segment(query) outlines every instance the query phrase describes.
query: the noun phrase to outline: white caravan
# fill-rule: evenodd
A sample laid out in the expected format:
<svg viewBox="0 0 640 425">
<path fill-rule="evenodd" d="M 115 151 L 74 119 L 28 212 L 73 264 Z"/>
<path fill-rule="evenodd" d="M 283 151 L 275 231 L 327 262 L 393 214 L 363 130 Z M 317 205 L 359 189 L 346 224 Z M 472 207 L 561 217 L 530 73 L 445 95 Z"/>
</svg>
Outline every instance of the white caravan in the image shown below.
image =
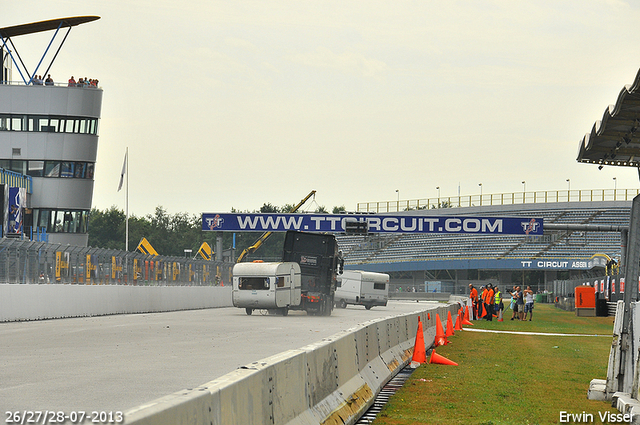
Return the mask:
<svg viewBox="0 0 640 425">
<path fill-rule="evenodd" d="M 341 308 L 346 308 L 347 304 L 362 305 L 368 310 L 375 306 L 386 306 L 388 301 L 389 279 L 389 274 L 361 271 L 352 271 L 346 270 L 338 278 L 339 283 L 334 295 L 335 305 Z"/>
<path fill-rule="evenodd" d="M 300 266 L 293 262 L 253 262 L 249 263 L 239 263 L 233 266 L 233 286 L 232 297 L 233 305 L 240 308 L 245 308 L 247 314 L 251 316 L 253 309 L 263 309 L 277 311 L 286 317 L 290 306 L 299 306 L 301 301 L 301 273 Z"/>
</svg>

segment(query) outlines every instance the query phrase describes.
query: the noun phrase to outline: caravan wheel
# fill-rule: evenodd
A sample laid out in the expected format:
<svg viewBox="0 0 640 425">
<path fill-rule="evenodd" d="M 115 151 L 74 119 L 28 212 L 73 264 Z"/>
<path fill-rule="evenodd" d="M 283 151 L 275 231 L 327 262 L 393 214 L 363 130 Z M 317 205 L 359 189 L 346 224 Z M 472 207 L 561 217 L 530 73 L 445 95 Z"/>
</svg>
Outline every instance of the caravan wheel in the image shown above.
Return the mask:
<svg viewBox="0 0 640 425">
<path fill-rule="evenodd" d="M 339 307 L 343 309 L 345 309 L 347 306 L 347 304 L 345 300 L 343 299 L 339 301 Z"/>
</svg>

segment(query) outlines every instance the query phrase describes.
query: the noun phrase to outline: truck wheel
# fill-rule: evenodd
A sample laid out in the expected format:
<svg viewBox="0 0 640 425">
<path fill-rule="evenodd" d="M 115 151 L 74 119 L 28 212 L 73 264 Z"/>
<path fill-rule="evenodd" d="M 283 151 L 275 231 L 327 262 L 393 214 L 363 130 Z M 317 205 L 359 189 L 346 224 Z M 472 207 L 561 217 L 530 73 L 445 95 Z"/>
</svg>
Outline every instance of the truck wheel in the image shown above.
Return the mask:
<svg viewBox="0 0 640 425">
<path fill-rule="evenodd" d="M 370 310 L 372 307 L 372 305 L 367 305 L 365 306 L 366 310 Z"/>
<path fill-rule="evenodd" d="M 254 311 L 250 308 L 246 308 L 246 314 L 248 315 L 252 315 L 252 311 Z"/>
<path fill-rule="evenodd" d="M 345 300 L 340 300 L 339 305 L 340 308 L 345 309 L 347 306 L 347 304 Z"/>
<path fill-rule="evenodd" d="M 323 316 L 330 316 L 332 311 L 333 302 L 329 300 L 323 300 L 321 306 L 320 314 Z"/>
<path fill-rule="evenodd" d="M 282 307 L 281 313 L 282 311 L 282 316 L 288 316 L 289 311 L 288 307 L 284 307 L 283 309 Z"/>
</svg>

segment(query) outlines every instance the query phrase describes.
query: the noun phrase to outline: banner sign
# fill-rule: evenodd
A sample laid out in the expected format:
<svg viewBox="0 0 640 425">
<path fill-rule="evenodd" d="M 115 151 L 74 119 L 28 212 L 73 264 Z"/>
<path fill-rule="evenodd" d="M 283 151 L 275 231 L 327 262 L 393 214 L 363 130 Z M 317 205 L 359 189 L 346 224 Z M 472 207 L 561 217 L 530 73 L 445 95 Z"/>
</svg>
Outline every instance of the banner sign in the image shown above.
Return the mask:
<svg viewBox="0 0 640 425">
<path fill-rule="evenodd" d="M 10 187 L 8 193 L 9 193 L 8 212 L 8 228 L 6 233 L 10 235 L 20 235 L 23 230 L 23 211 L 26 206 L 26 191 L 24 188 Z"/>
<path fill-rule="evenodd" d="M 202 231 L 257 231 L 264 232 L 268 231 L 283 232 L 290 230 L 314 232 L 332 232 L 341 233 L 345 232 L 345 221 L 359 221 L 368 223 L 368 233 L 437 233 L 519 235 L 543 235 L 543 218 L 516 218 L 453 216 L 430 217 L 411 215 L 386 215 L 314 214 L 270 214 L 248 213 L 202 213 Z"/>
</svg>

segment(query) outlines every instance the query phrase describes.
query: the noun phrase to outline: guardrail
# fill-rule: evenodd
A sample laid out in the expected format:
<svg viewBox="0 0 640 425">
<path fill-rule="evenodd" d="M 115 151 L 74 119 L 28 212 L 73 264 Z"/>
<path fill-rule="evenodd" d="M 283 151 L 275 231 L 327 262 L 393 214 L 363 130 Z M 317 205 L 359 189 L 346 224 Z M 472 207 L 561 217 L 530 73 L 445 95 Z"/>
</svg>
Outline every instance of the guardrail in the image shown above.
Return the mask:
<svg viewBox="0 0 640 425">
<path fill-rule="evenodd" d="M 521 192 L 490 194 L 482 194 L 452 197 L 444 197 L 390 201 L 357 203 L 357 212 L 379 213 L 444 208 L 456 208 L 480 206 L 525 204 L 571 202 L 631 201 L 634 197 L 640 193 L 639 189 L 595 189 L 591 190 L 570 190 Z"/>
</svg>

